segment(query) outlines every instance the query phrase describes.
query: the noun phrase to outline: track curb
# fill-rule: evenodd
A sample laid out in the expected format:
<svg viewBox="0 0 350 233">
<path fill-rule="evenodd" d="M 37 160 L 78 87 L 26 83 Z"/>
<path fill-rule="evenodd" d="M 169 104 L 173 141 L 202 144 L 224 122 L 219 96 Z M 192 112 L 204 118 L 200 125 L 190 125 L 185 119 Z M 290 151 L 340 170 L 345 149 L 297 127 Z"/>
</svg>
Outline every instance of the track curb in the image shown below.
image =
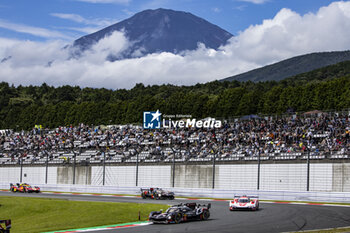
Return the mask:
<svg viewBox="0 0 350 233">
<path fill-rule="evenodd" d="M 350 226 L 348 226 L 346 227 L 329 228 L 320 229 L 310 230 L 297 231 L 285 232 L 281 232 L 284 233 L 327 233 L 344 232 L 349 232 L 350 228 Z"/>
<path fill-rule="evenodd" d="M 109 225 L 94 227 L 81 228 L 77 229 L 61 230 L 57 231 L 43 232 L 46 233 L 68 233 L 83 232 L 96 231 L 103 230 L 107 230 L 123 228 L 137 227 L 141 226 L 150 225 L 151 223 L 147 221 L 143 221 L 141 222 L 136 222 L 117 224 L 113 225 Z"/>
</svg>

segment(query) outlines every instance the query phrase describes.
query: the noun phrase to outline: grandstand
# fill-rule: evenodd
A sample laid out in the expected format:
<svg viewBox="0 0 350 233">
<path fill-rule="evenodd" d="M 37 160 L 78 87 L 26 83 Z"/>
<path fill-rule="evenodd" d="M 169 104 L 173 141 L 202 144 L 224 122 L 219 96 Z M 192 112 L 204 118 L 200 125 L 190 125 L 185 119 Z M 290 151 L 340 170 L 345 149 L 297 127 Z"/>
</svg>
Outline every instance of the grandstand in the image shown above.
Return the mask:
<svg viewBox="0 0 350 233">
<path fill-rule="evenodd" d="M 162 129 L 153 131 L 145 130 L 138 126 L 129 125 L 105 127 L 95 127 L 82 124 L 78 126 L 60 127 L 53 129 L 40 130 L 35 128 L 28 132 L 14 132 L 10 130 L 0 130 L 0 165 L 33 164 L 62 164 L 73 163 L 92 164 L 113 163 L 117 164 L 130 163 L 146 163 L 144 164 L 177 162 L 186 163 L 202 163 L 213 161 L 214 156 L 217 161 L 225 163 L 246 162 L 260 160 L 264 161 L 315 160 L 327 160 L 348 159 L 350 146 L 350 131 L 349 114 L 327 114 L 323 113 L 316 115 L 286 116 L 275 119 L 268 117 L 264 119 L 257 118 L 248 120 L 238 119 L 233 122 L 227 122 L 219 129 Z"/>
</svg>

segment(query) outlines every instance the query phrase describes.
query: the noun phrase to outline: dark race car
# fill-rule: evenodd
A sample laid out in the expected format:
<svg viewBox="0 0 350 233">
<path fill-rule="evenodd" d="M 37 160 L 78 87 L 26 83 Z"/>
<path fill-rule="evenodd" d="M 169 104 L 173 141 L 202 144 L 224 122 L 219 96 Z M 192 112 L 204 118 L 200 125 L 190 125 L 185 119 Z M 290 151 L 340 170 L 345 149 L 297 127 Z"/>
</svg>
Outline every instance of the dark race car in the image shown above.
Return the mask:
<svg viewBox="0 0 350 233">
<path fill-rule="evenodd" d="M 155 199 L 166 199 L 173 200 L 175 197 L 173 192 L 166 191 L 162 189 L 158 188 L 153 188 L 145 189 L 141 188 L 141 197 L 144 199 L 148 198 Z"/>
<path fill-rule="evenodd" d="M 192 220 L 206 220 L 210 217 L 210 213 L 209 208 L 210 210 L 211 205 L 210 203 L 206 205 L 202 205 L 194 203 L 189 203 L 181 204 L 183 203 L 176 205 L 175 205 L 167 209 L 164 213 L 161 211 L 155 211 L 150 213 L 149 217 L 149 221 L 155 223 L 177 223 L 184 222 Z"/>
<path fill-rule="evenodd" d="M 11 220 L 0 220 L 0 233 L 10 233 L 11 224 Z"/>
<path fill-rule="evenodd" d="M 15 192 L 24 192 L 22 193 L 27 192 L 29 193 L 34 192 L 38 193 L 40 192 L 40 188 L 37 186 L 32 186 L 26 183 L 22 183 L 20 184 L 18 183 L 15 185 L 11 183 L 10 184 L 10 191 Z"/>
</svg>

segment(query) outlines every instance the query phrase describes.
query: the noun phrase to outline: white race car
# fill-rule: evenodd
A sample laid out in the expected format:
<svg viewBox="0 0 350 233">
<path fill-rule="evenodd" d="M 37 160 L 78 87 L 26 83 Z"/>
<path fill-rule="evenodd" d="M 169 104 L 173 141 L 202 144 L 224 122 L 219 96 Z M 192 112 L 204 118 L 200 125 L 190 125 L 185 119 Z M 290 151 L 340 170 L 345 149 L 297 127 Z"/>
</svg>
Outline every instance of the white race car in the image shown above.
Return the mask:
<svg viewBox="0 0 350 233">
<path fill-rule="evenodd" d="M 259 200 L 257 196 L 248 196 L 244 195 L 242 196 L 234 196 L 234 200 L 230 201 L 229 206 L 230 211 L 241 209 L 256 210 L 260 209 L 259 208 Z"/>
</svg>

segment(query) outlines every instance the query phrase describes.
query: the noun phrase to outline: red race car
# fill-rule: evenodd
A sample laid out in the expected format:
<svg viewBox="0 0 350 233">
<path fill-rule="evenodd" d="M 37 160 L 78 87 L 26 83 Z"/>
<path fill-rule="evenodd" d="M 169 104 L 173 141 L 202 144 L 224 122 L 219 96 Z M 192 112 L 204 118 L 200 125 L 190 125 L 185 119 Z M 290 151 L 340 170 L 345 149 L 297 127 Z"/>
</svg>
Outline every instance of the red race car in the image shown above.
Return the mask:
<svg viewBox="0 0 350 233">
<path fill-rule="evenodd" d="M 234 200 L 230 201 L 229 204 L 229 210 L 232 211 L 241 209 L 252 210 L 259 210 L 259 198 L 256 196 L 248 196 L 244 195 L 242 196 L 234 196 Z"/>
<path fill-rule="evenodd" d="M 29 193 L 34 192 L 38 193 L 40 192 L 40 188 L 37 186 L 32 186 L 26 183 L 22 183 L 20 184 L 18 183 L 15 185 L 11 183 L 10 186 L 10 191 L 15 192 L 24 192 L 22 193 L 27 192 Z"/>
</svg>

